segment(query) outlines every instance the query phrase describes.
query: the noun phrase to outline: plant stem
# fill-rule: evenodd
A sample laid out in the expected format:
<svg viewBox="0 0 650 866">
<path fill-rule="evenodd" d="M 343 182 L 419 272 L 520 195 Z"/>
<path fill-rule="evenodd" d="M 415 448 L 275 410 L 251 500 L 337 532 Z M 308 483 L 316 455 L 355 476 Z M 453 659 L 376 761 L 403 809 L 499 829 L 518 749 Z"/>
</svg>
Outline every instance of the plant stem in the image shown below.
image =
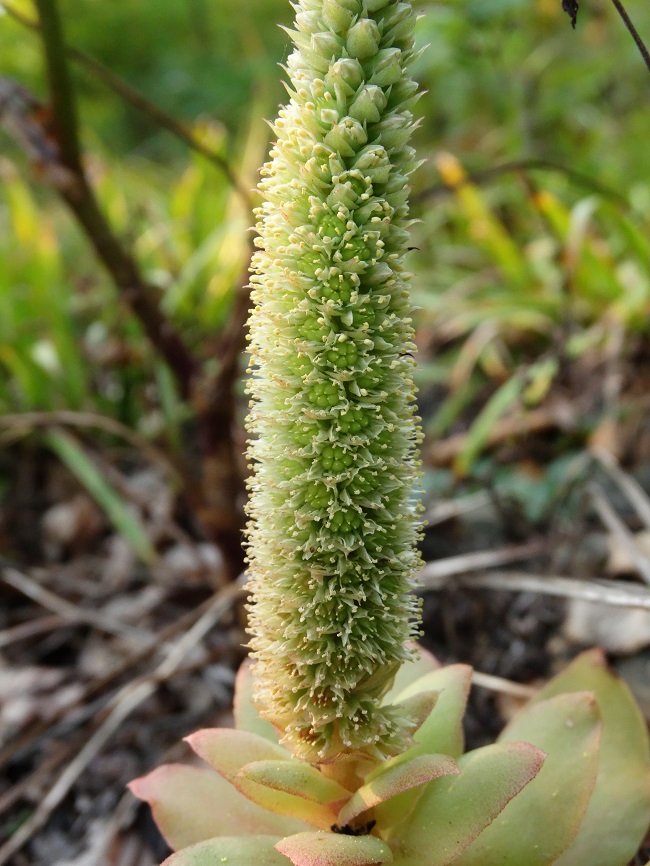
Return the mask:
<svg viewBox="0 0 650 866">
<path fill-rule="evenodd" d="M 59 161 L 73 174 L 75 182 L 61 187 L 60 191 L 92 244 L 96 253 L 120 290 L 121 297 L 130 307 L 141 323 L 150 341 L 169 365 L 177 381 L 181 394 L 186 398 L 190 397 L 192 379 L 197 369 L 197 363 L 172 325 L 163 314 L 160 308 L 158 290 L 146 283 L 133 259 L 113 232 L 100 207 L 84 171 L 81 158 L 75 97 L 65 55 L 63 36 L 56 0 L 36 0 L 41 26 L 53 118 L 59 149 Z"/>
<path fill-rule="evenodd" d="M 136 261 L 113 230 L 102 210 L 83 167 L 74 94 L 66 59 L 66 51 L 56 0 L 37 0 L 51 100 L 50 112 L 25 89 L 6 79 L 0 79 L 0 113 L 3 124 L 42 171 L 41 175 L 55 187 L 75 217 L 118 290 L 120 298 L 136 316 L 154 349 L 169 366 L 182 397 L 194 405 L 203 445 L 201 476 L 186 477 L 185 494 L 210 537 L 222 548 L 227 573 L 234 579 L 244 566 L 241 539 L 243 482 L 234 441 L 235 413 L 234 387 L 237 379 L 240 342 L 247 303 L 247 294 L 241 290 L 236 306 L 236 320 L 229 323 L 227 337 L 221 354 L 222 368 L 216 379 L 200 380 L 200 364 L 172 323 L 162 312 L 160 290 L 145 280 Z"/>
<path fill-rule="evenodd" d="M 244 184 L 240 182 L 228 161 L 221 155 L 204 144 L 185 125 L 153 103 L 130 84 L 87 53 L 65 43 L 63 47 L 65 53 L 136 109 L 147 115 L 154 122 L 171 133 L 218 168 L 238 194 L 248 210 L 252 209 L 251 197 Z M 32 31 L 39 33 L 41 29 L 39 25 L 5 2 L 0 2 L 0 8 L 18 23 Z"/>
<path fill-rule="evenodd" d="M 65 166 L 75 173 L 81 174 L 81 154 L 78 133 L 76 103 L 65 55 L 63 36 L 56 0 L 35 0 L 40 21 L 45 55 L 49 88 L 52 105 L 54 123 L 60 149 L 61 159 Z"/>
<path fill-rule="evenodd" d="M 542 171 L 549 171 L 564 175 L 568 180 L 597 194 L 610 199 L 627 208 L 629 204 L 626 198 L 614 189 L 604 185 L 585 174 L 563 165 L 546 159 L 536 158 L 525 159 L 508 161 L 483 170 L 467 174 L 466 182 L 476 185 L 481 185 L 503 174 Z M 424 190 L 413 196 L 412 201 L 416 203 L 435 197 L 454 194 L 454 189 L 446 184 L 438 184 Z"/>
<path fill-rule="evenodd" d="M 637 46 L 650 73 L 650 52 L 641 37 L 629 16 L 621 0 L 612 0 L 612 2 Z"/>
</svg>

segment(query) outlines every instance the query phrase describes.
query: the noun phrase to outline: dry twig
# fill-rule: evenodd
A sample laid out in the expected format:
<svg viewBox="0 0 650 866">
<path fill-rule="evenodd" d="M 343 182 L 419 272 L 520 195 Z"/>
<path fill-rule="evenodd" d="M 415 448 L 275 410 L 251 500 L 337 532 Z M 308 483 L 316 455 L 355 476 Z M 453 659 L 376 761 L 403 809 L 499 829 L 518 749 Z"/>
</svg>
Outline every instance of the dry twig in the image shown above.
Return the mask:
<svg viewBox="0 0 650 866">
<path fill-rule="evenodd" d="M 618 485 L 636 511 L 646 528 L 650 529 L 650 499 L 638 482 L 621 468 L 617 460 L 610 452 L 603 448 L 595 448 L 591 451 L 603 467 Z"/>
<path fill-rule="evenodd" d="M 618 516 L 608 501 L 599 485 L 592 483 L 588 488 L 597 512 L 607 529 L 615 536 L 645 582 L 650 585 L 650 562 L 637 544 L 632 533 Z"/>
<path fill-rule="evenodd" d="M 553 408 L 542 407 L 510 417 L 502 418 L 493 425 L 484 447 L 488 449 L 496 447 L 506 441 L 556 428 L 562 430 L 575 428 L 579 413 L 567 405 Z M 468 433 L 463 432 L 431 444 L 426 453 L 427 462 L 434 466 L 449 466 L 461 452 L 466 445 Z"/>
<path fill-rule="evenodd" d="M 421 582 L 422 590 L 437 591 L 450 588 L 461 588 L 488 589 L 535 593 L 552 596 L 578 599 L 626 608 L 650 610 L 650 590 L 633 584 L 599 579 L 580 580 L 565 576 L 549 575 L 538 575 L 516 571 L 497 571 L 476 575 L 446 573 L 441 569 L 444 573 L 427 575 Z M 429 563 L 435 566 L 439 563 Z"/>
<path fill-rule="evenodd" d="M 45 633 L 74 624 L 75 621 L 65 617 L 57 615 L 49 615 L 27 621 L 0 631 L 0 649 L 14 643 Z"/>
<path fill-rule="evenodd" d="M 212 597 L 160 631 L 155 640 L 140 646 L 128 655 L 107 674 L 94 680 L 86 686 L 77 701 L 76 707 L 85 707 L 100 696 L 126 673 L 131 672 L 149 656 L 154 653 L 161 654 L 167 650 L 175 636 L 192 628 L 193 624 L 210 608 L 212 602 Z M 67 725 L 73 727 L 84 721 L 85 717 L 82 712 L 74 719 L 69 718 L 71 707 L 60 707 L 48 720 L 36 722 L 6 746 L 0 749 L 0 770 L 10 761 L 15 759 L 37 746 L 43 738 L 50 735 L 55 725 L 65 719 Z"/>
<path fill-rule="evenodd" d="M 155 692 L 159 685 L 173 676 L 186 656 L 202 639 L 209 630 L 229 609 L 242 590 L 242 579 L 217 592 L 208 608 L 190 630 L 167 648 L 164 658 L 151 674 L 129 683 L 118 692 L 111 701 L 109 714 L 60 776 L 30 817 L 9 839 L 0 849 L 0 866 L 5 866 L 9 861 L 47 821 L 55 808 L 59 805 L 81 774 L 101 751 L 111 737 L 134 711 Z"/>
<path fill-rule="evenodd" d="M 135 431 L 111 417 L 92 412 L 58 410 L 7 414 L 0 416 L 0 426 L 8 428 L 14 431 L 29 430 L 35 427 L 50 427 L 61 426 L 77 428 L 95 428 L 120 438 L 132 446 L 153 464 L 159 466 L 175 481 L 180 483 L 183 479 L 179 471 L 162 451 Z"/>
<path fill-rule="evenodd" d="M 537 690 L 533 687 L 514 682 L 501 677 L 483 673 L 476 671 L 472 671 L 472 683 L 476 686 L 492 691 L 514 697 L 528 699 L 532 697 L 536 694 Z"/>
<path fill-rule="evenodd" d="M 87 610 L 71 603 L 48 590 L 26 575 L 12 567 L 3 567 L 0 572 L 0 576 L 3 582 L 17 590 L 42 606 L 70 622 L 84 622 L 104 632 L 115 635 L 147 645 L 154 641 L 154 635 L 144 630 L 120 622 L 100 612 Z"/>
<path fill-rule="evenodd" d="M 426 563 L 418 575 L 418 580 L 421 586 L 425 589 L 439 588 L 438 584 L 444 583 L 451 577 L 482 569 L 503 565 L 512 562 L 530 559 L 543 553 L 549 549 L 549 542 L 543 541 L 534 541 L 516 546 L 510 546 L 495 550 L 480 551 L 451 557 Z"/>
</svg>

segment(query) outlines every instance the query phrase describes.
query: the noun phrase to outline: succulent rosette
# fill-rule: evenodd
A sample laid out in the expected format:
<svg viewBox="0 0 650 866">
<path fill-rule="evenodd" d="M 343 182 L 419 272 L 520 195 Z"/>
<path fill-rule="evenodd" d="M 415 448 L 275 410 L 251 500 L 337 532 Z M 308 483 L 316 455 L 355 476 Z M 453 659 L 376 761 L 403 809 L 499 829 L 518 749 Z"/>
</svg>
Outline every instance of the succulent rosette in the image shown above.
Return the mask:
<svg viewBox="0 0 650 866">
<path fill-rule="evenodd" d="M 175 851 L 163 866 L 289 866 L 367 866 L 385 864 L 408 866 L 627 866 L 650 824 L 650 763 L 647 726 L 626 685 L 609 671 L 601 652 L 585 652 L 519 711 L 494 744 L 464 753 L 462 721 L 471 680 L 471 669 L 464 665 L 441 666 L 424 651 L 418 662 L 404 664 L 387 699 L 409 704 L 420 720 L 408 750 L 378 765 L 356 786 L 346 787 L 312 765 L 294 758 L 278 741 L 277 731 L 259 716 L 252 700 L 253 679 L 249 663 L 241 669 L 236 684 L 235 729 L 206 729 L 187 738 L 205 766 L 165 765 L 131 784 L 133 792 L 151 805 L 155 821 Z"/>
<path fill-rule="evenodd" d="M 263 173 L 252 282 L 250 456 L 252 470 L 248 539 L 252 663 L 244 663 L 235 686 L 235 729 L 206 729 L 187 738 L 204 766 L 167 765 L 132 783 L 133 793 L 150 804 L 155 819 L 174 852 L 165 866 L 374 866 L 627 866 L 650 824 L 650 754 L 647 726 L 627 687 L 610 672 L 600 651 L 583 654 L 515 715 L 495 744 L 464 753 L 462 721 L 473 672 L 464 664 L 444 667 L 412 644 L 419 609 L 412 591 L 418 564 L 417 446 L 420 436 L 414 404 L 411 312 L 404 261 L 408 236 L 408 188 L 415 161 L 410 144 L 417 87 L 407 71 L 414 54 L 412 4 L 395 0 L 298 0 L 288 68 L 290 100 L 273 127 L 277 138 Z"/>
</svg>

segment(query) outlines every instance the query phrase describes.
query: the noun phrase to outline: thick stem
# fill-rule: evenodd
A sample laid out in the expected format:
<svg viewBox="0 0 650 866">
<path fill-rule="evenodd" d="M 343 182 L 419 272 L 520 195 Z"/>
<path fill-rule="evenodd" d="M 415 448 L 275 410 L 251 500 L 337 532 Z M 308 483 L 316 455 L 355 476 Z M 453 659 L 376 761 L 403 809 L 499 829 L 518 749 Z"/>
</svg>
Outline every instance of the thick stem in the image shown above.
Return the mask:
<svg viewBox="0 0 650 866">
<path fill-rule="evenodd" d="M 184 398 L 190 398 L 192 381 L 197 368 L 196 361 L 173 326 L 162 313 L 157 290 L 147 284 L 140 274 L 135 262 L 116 237 L 100 208 L 82 165 L 75 96 L 68 68 L 65 45 L 56 0 L 36 0 L 44 49 L 52 112 L 52 120 L 59 150 L 59 162 L 74 176 L 74 182 L 62 186 L 61 193 L 91 242 L 98 256 L 112 277 L 122 297 L 141 322 L 149 340 L 169 365 L 177 381 L 180 391 Z"/>
</svg>

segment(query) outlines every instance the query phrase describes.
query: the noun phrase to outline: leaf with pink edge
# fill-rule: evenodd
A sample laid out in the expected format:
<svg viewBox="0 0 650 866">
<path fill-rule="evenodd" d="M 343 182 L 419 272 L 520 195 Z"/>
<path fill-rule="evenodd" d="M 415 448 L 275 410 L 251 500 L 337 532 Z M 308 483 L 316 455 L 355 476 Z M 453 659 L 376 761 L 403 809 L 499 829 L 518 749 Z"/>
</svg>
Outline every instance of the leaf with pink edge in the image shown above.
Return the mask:
<svg viewBox="0 0 650 866">
<path fill-rule="evenodd" d="M 439 692 L 434 709 L 413 735 L 414 745 L 371 774 L 366 781 L 370 781 L 381 772 L 391 767 L 400 765 L 418 756 L 434 754 L 444 754 L 456 759 L 462 755 L 464 744 L 462 721 L 471 683 L 472 669 L 466 665 L 458 664 L 435 670 L 421 677 L 405 689 L 398 697 L 402 703 L 433 691 Z M 402 823 L 413 809 L 422 793 L 422 789 L 412 789 L 396 796 L 386 805 L 382 804 L 378 807 L 377 818 L 387 825 Z"/>
<path fill-rule="evenodd" d="M 603 651 L 597 649 L 581 654 L 563 672 L 548 683 L 533 701 L 537 702 L 564 692 L 587 690 L 595 696 L 600 712 L 603 726 L 596 784 L 586 814 L 576 838 L 556 862 L 556 866 L 620 866 L 632 860 L 650 824 L 650 750 L 646 723 L 626 684 L 609 669 Z"/>
<path fill-rule="evenodd" d="M 552 863 L 573 840 L 583 818 L 595 783 L 601 725 L 597 706 L 592 694 L 583 692 L 561 695 L 523 708 L 498 739 L 505 746 L 511 741 L 524 739 L 545 750 L 547 758 L 537 777 L 504 810 L 501 816 L 488 827 L 457 861 L 457 866 L 531 866 L 544 866 Z"/>
<path fill-rule="evenodd" d="M 173 854 L 163 862 L 162 866 L 220 866 L 225 863 L 229 866 L 288 866 L 287 859 L 278 852 L 274 846 L 278 840 L 277 836 L 258 835 L 240 837 L 236 836 L 215 838 L 197 844 Z"/>
<path fill-rule="evenodd" d="M 396 674 L 391 688 L 384 699 L 383 704 L 394 703 L 406 688 L 425 675 L 441 668 L 440 664 L 430 652 L 417 644 L 409 642 L 410 648 L 414 649 L 417 654 L 415 658 L 402 664 Z"/>
<path fill-rule="evenodd" d="M 316 768 L 304 762 L 292 761 L 258 761 L 245 765 L 240 772 L 245 778 L 264 786 L 309 800 L 321 804 L 334 803 L 343 799 L 348 799 L 351 793 L 335 781 L 327 778 Z"/>
<path fill-rule="evenodd" d="M 462 756 L 464 745 L 462 722 L 471 683 L 472 669 L 468 665 L 457 664 L 441 668 L 418 679 L 405 689 L 396 699 L 401 703 L 419 694 L 434 691 L 440 692 L 433 710 L 414 736 L 416 744 L 404 753 L 403 758 L 426 753 L 447 754 L 455 758 Z"/>
<path fill-rule="evenodd" d="M 128 786 L 135 796 L 149 804 L 154 819 L 163 836 L 174 851 L 207 839 L 223 835 L 255 833 L 272 833 L 280 836 L 305 830 L 303 822 L 270 813 L 246 799 L 221 776 L 211 769 L 177 764 L 168 764 L 159 767 L 147 775 L 131 782 Z"/>
<path fill-rule="evenodd" d="M 432 713 L 441 691 L 427 691 L 425 692 L 420 692 L 402 701 L 398 704 L 412 720 L 412 725 L 411 729 L 413 737 Z"/>
<path fill-rule="evenodd" d="M 335 812 L 331 807 L 306 800 L 300 797 L 270 788 L 246 778 L 240 772 L 245 765 L 260 761 L 283 761 L 296 763 L 286 750 L 255 734 L 233 729 L 203 729 L 185 739 L 199 756 L 228 780 L 239 791 L 251 801 L 272 812 L 301 820 L 320 828 L 329 828 L 335 820 Z"/>
<path fill-rule="evenodd" d="M 456 760 L 444 755 L 423 755 L 396 766 L 390 767 L 380 774 L 374 774 L 374 779 L 359 788 L 337 816 L 338 825 L 348 824 L 364 812 L 381 804 L 402 793 L 423 785 L 439 777 L 460 773 Z"/>
<path fill-rule="evenodd" d="M 489 746 L 470 752 L 458 761 L 461 774 L 437 779 L 428 784 L 414 811 L 405 824 L 400 827 L 399 855 L 395 860 L 402 866 L 445 866 L 456 861 L 459 856 L 503 811 L 506 807 L 539 772 L 544 760 L 544 752 L 527 743 L 504 743 Z"/>
<path fill-rule="evenodd" d="M 276 844 L 276 849 L 290 859 L 294 866 L 374 866 L 374 864 L 390 863 L 394 859 L 391 850 L 382 840 L 370 835 L 362 836 L 353 836 L 328 832 L 306 832 L 287 837 Z"/>
<path fill-rule="evenodd" d="M 277 731 L 269 721 L 261 718 L 253 701 L 254 668 L 251 660 L 247 658 L 241 665 L 238 671 L 235 683 L 234 698 L 234 710 L 235 728 L 256 734 L 276 744 L 279 739 Z"/>
</svg>

